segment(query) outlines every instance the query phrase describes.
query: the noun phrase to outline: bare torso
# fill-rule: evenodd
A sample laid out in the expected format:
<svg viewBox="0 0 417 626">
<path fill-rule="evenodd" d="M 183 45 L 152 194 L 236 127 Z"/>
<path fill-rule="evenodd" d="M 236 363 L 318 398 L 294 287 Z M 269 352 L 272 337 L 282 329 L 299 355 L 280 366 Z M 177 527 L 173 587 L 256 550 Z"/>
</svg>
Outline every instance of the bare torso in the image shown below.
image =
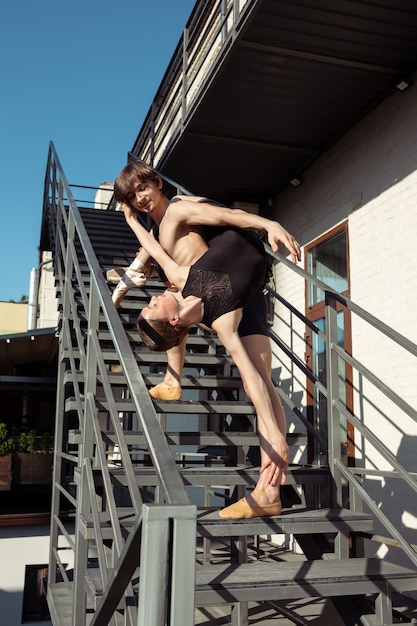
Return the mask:
<svg viewBox="0 0 417 626">
<path fill-rule="evenodd" d="M 203 227 L 199 226 L 192 226 L 177 222 L 175 215 L 175 203 L 168 206 L 164 216 L 159 225 L 159 242 L 166 252 L 181 266 L 190 266 L 198 260 L 206 251 L 208 247 L 203 237 Z"/>
</svg>

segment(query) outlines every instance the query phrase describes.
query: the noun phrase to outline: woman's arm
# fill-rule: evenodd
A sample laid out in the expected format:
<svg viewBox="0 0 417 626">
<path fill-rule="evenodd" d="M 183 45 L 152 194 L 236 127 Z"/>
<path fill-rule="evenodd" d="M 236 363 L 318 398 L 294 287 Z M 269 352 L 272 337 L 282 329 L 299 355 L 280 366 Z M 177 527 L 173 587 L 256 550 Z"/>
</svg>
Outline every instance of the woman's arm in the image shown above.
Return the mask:
<svg viewBox="0 0 417 626">
<path fill-rule="evenodd" d="M 183 288 L 189 272 L 189 267 L 178 265 L 165 251 L 159 243 L 140 223 L 130 207 L 123 205 L 123 209 L 126 221 L 132 230 L 136 235 L 141 245 L 149 255 L 160 265 L 171 284 L 176 286 L 180 291 Z"/>
</svg>

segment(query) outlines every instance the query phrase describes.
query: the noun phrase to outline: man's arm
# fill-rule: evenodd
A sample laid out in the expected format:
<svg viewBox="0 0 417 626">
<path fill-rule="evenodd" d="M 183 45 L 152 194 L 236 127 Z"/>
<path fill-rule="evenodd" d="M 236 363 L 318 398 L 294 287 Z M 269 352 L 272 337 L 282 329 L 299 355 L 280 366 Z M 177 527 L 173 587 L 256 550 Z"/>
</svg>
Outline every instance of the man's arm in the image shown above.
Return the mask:
<svg viewBox="0 0 417 626">
<path fill-rule="evenodd" d="M 172 225 L 177 224 L 216 226 L 214 225 L 227 226 L 244 229 L 251 229 L 267 233 L 269 243 L 273 251 L 277 252 L 279 243 L 283 244 L 289 252 L 294 263 L 301 260 L 301 251 L 298 243 L 293 236 L 284 229 L 278 222 L 238 209 L 232 209 L 211 204 L 207 202 L 202 202 L 196 197 L 176 196 L 171 202 L 167 210 L 167 214 Z"/>
</svg>

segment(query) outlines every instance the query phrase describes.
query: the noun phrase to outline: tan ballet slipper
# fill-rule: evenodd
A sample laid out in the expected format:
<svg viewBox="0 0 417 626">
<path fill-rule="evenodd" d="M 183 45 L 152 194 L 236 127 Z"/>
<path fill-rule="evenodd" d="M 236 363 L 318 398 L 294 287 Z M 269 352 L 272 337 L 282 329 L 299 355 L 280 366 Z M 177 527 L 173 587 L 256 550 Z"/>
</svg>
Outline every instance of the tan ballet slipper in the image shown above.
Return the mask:
<svg viewBox="0 0 417 626">
<path fill-rule="evenodd" d="M 282 510 L 282 505 L 280 500 L 271 503 L 263 504 L 252 504 L 248 502 L 246 498 L 242 498 L 237 502 L 219 511 L 219 516 L 224 519 L 249 519 L 261 517 L 279 516 Z M 268 498 L 268 494 L 260 490 L 253 490 L 253 494 L 258 493 Z"/>
<path fill-rule="evenodd" d="M 154 387 L 149 389 L 149 394 L 153 399 L 160 400 L 179 400 L 181 397 L 182 391 L 181 387 L 174 387 L 164 386 L 160 384 Z"/>
</svg>

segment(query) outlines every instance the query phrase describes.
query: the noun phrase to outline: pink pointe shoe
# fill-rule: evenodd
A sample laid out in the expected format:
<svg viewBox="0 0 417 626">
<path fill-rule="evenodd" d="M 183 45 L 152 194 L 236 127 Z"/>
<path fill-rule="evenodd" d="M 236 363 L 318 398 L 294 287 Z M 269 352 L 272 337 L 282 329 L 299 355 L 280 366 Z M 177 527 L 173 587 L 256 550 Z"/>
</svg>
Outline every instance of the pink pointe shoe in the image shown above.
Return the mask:
<svg viewBox="0 0 417 626">
<path fill-rule="evenodd" d="M 106 275 L 108 282 L 114 283 L 114 282 L 118 281 L 118 283 L 112 294 L 112 300 L 116 307 L 119 305 L 129 290 L 135 287 L 139 288 L 145 285 L 146 281 L 146 277 L 142 270 L 142 264 L 135 259 L 128 268 L 117 268 L 108 271 Z"/>
<path fill-rule="evenodd" d="M 145 285 L 146 281 L 146 277 L 143 272 L 127 268 L 121 279 L 114 290 L 112 294 L 112 300 L 116 307 L 118 306 L 125 296 L 129 290 L 135 287 L 139 288 Z"/>
<path fill-rule="evenodd" d="M 250 519 L 260 517 L 268 517 L 280 515 L 282 508 L 281 501 L 269 502 L 266 504 L 258 504 L 254 499 L 254 504 L 249 503 L 246 498 L 242 498 L 237 502 L 219 511 L 219 516 L 224 519 Z M 268 495 L 264 492 L 260 490 L 253 490 L 253 494 L 258 493 L 268 498 Z"/>
<path fill-rule="evenodd" d="M 108 283 L 113 284 L 118 284 L 121 279 L 128 268 L 129 267 L 117 267 L 119 268 L 114 268 L 107 271 L 106 274 L 106 279 Z"/>
</svg>

